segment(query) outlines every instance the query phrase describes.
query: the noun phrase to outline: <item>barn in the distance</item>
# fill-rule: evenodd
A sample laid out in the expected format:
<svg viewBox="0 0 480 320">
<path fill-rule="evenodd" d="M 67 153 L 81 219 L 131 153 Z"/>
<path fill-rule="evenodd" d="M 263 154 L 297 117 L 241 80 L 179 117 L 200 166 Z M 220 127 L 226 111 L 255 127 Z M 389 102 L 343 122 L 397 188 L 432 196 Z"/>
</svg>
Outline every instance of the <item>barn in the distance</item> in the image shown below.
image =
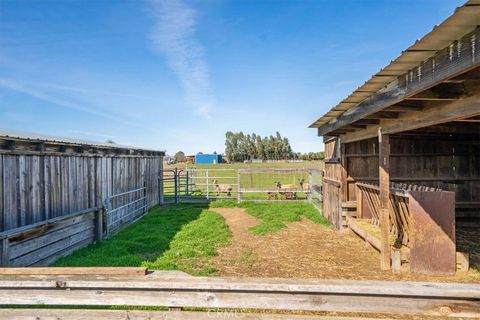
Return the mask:
<svg viewBox="0 0 480 320">
<path fill-rule="evenodd" d="M 198 153 L 195 157 L 195 164 L 218 164 L 223 162 L 223 158 L 222 155 L 218 154 L 209 154 Z"/>
<path fill-rule="evenodd" d="M 331 110 L 311 125 L 324 138 L 326 163 L 324 182 L 324 213 L 339 228 L 348 227 L 369 242 L 381 252 L 382 269 L 400 269 L 403 264 L 412 272 L 441 275 L 453 274 L 458 266 L 467 267 L 468 257 L 471 264 L 480 267 L 480 33 L 480 1 L 472 0 L 456 10 L 454 14 L 414 44 Z"/>
</svg>

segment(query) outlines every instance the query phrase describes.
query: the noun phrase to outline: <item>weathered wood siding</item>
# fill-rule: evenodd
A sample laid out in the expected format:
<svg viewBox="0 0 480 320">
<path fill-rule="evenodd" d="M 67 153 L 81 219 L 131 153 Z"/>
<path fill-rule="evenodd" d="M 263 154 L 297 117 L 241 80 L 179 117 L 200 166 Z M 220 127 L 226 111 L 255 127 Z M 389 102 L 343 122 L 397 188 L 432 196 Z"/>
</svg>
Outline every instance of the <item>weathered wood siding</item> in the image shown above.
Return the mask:
<svg viewBox="0 0 480 320">
<path fill-rule="evenodd" d="M 339 228 L 340 228 L 342 224 L 341 201 L 341 194 L 342 186 L 341 177 L 340 148 L 338 139 L 331 139 L 325 143 L 325 173 L 323 181 L 323 215 Z"/>
<path fill-rule="evenodd" d="M 145 186 L 147 191 L 147 202 L 149 207 L 158 203 L 159 195 L 159 174 L 162 167 L 162 158 L 158 156 L 120 156 L 42 155 L 0 154 L 0 231 L 12 229 L 102 205 L 107 196 Z"/>
<path fill-rule="evenodd" d="M 391 182 L 413 184 L 433 187 L 448 191 L 454 191 L 456 195 L 456 212 L 457 218 L 469 218 L 480 219 L 480 146 L 477 139 L 449 139 L 445 137 L 431 138 L 419 136 L 399 137 L 392 135 L 391 139 L 390 178 Z M 377 139 L 370 139 L 346 144 L 346 165 L 348 176 L 348 200 L 356 200 L 355 189 L 355 182 L 378 182 L 378 143 Z"/>
</svg>

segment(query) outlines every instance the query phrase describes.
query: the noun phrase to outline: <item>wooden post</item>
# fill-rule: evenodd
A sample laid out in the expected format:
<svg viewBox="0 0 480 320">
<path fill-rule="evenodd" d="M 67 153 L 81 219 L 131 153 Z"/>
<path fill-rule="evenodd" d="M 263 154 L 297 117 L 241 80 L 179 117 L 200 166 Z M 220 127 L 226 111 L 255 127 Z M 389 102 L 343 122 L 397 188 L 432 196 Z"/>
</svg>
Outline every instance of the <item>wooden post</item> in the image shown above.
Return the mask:
<svg viewBox="0 0 480 320">
<path fill-rule="evenodd" d="M 339 224 L 338 226 L 340 230 L 342 229 L 344 224 L 343 213 L 344 208 L 342 204 L 348 202 L 348 184 L 347 180 L 348 174 L 347 169 L 346 146 L 339 138 L 340 148 L 340 175 L 341 173 L 340 180 L 341 183 L 340 188 L 340 195 L 339 220 Z"/>
<path fill-rule="evenodd" d="M 9 251 L 9 239 L 7 238 L 2 238 L 0 244 L 1 242 L 0 261 L 0 266 L 4 267 L 8 267 L 9 265 L 10 260 Z"/>
<path fill-rule="evenodd" d="M 105 209 L 104 208 L 100 208 L 100 209 L 96 211 L 96 226 L 95 239 L 96 241 L 100 241 L 103 240 L 104 227 L 104 213 Z"/>
<path fill-rule="evenodd" d="M 363 196 L 362 192 L 360 188 L 357 184 L 355 184 L 356 200 L 356 216 L 358 219 L 362 219 L 363 217 Z"/>
<path fill-rule="evenodd" d="M 389 163 L 390 151 L 389 134 L 383 134 L 380 127 L 378 131 L 379 151 L 379 176 L 380 198 L 380 218 L 381 240 L 381 246 L 380 251 L 381 255 L 380 264 L 382 270 L 389 270 L 391 267 L 390 258 L 391 260 L 391 255 L 389 241 L 389 227 L 390 223 L 389 218 L 389 209 L 390 187 L 390 176 Z"/>
</svg>

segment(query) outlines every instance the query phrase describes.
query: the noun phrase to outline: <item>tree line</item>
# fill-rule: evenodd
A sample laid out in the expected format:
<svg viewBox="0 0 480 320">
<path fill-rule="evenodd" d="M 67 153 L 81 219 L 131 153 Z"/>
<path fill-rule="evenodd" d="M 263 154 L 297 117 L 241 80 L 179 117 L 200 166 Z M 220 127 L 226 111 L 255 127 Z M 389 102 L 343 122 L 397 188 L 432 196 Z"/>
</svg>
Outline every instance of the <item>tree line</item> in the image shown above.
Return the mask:
<svg viewBox="0 0 480 320">
<path fill-rule="evenodd" d="M 284 137 L 278 132 L 273 135 L 263 137 L 255 133 L 249 134 L 245 134 L 241 131 L 237 133 L 229 131 L 226 132 L 225 149 L 225 156 L 228 162 L 241 162 L 255 159 L 262 160 L 290 160 L 294 159 L 309 160 L 319 160 L 323 159 L 323 152 L 312 152 L 305 154 L 293 152 L 289 142 L 288 138 Z"/>
</svg>

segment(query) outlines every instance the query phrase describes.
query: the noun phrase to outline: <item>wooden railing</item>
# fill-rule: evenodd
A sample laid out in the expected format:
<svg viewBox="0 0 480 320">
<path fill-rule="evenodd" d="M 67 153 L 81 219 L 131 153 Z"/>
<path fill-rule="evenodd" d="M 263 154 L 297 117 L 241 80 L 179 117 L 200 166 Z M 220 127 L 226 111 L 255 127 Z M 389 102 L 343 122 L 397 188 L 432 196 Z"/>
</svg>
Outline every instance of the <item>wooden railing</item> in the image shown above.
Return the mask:
<svg viewBox="0 0 480 320">
<path fill-rule="evenodd" d="M 407 190 L 401 189 L 396 186 L 390 189 L 390 202 L 389 211 L 390 219 L 389 232 L 395 236 L 395 245 L 403 245 L 408 247 L 411 240 L 412 224 L 412 218 L 408 204 L 409 199 Z M 373 225 L 378 226 L 380 225 L 380 188 L 375 185 L 363 183 L 356 183 L 357 193 L 357 216 L 360 218 L 370 218 Z M 363 202 L 365 202 L 368 209 L 366 211 Z"/>
<path fill-rule="evenodd" d="M 0 274 L 0 299 L 3 308 L 13 308 L 8 310 L 2 309 L 2 319 L 53 319 L 196 319 L 279 319 L 286 320 L 297 319 L 291 312 L 302 312 L 300 319 L 318 319 L 318 315 L 310 317 L 303 312 L 327 312 L 414 315 L 480 317 L 479 295 L 480 285 L 390 281 L 372 281 L 305 279 L 196 277 L 174 271 L 162 271 L 146 272 L 138 269 L 134 275 L 116 272 L 114 268 L 92 268 L 91 273 L 83 268 L 63 275 L 49 267 L 44 275 L 37 273 L 28 275 Z M 168 307 L 171 314 L 150 312 L 137 317 L 123 309 L 121 314 L 105 314 L 104 308 L 109 306 Z M 48 314 L 43 313 L 34 306 L 56 308 Z M 182 312 L 181 308 L 197 310 L 195 314 Z M 222 309 L 234 312 L 229 314 L 221 313 Z M 89 314 L 87 309 L 94 309 Z M 26 314 L 30 317 L 19 317 Z"/>
</svg>

